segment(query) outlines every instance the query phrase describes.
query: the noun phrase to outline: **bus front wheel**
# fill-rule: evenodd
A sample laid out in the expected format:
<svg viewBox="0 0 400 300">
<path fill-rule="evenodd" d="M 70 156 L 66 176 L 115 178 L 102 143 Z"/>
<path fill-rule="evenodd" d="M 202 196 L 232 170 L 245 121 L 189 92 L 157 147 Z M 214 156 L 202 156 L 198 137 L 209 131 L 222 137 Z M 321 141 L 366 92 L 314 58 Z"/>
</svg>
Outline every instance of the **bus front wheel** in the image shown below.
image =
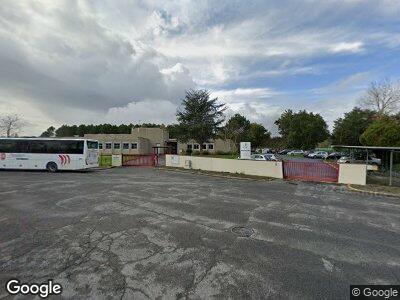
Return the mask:
<svg viewBox="0 0 400 300">
<path fill-rule="evenodd" d="M 56 163 L 54 162 L 49 162 L 48 164 L 47 162 L 46 169 L 46 170 L 52 173 L 54 173 L 58 171 L 58 167 Z"/>
</svg>

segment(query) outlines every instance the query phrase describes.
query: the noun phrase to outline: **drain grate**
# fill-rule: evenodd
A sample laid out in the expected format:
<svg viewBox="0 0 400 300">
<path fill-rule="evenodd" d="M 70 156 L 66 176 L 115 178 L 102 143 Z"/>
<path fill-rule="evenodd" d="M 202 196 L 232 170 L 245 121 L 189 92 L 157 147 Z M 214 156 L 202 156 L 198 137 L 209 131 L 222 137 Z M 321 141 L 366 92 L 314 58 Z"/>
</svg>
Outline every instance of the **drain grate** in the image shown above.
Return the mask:
<svg viewBox="0 0 400 300">
<path fill-rule="evenodd" d="M 248 238 L 252 236 L 255 232 L 253 228 L 242 226 L 236 226 L 232 228 L 231 231 L 241 237 L 245 237 Z"/>
</svg>

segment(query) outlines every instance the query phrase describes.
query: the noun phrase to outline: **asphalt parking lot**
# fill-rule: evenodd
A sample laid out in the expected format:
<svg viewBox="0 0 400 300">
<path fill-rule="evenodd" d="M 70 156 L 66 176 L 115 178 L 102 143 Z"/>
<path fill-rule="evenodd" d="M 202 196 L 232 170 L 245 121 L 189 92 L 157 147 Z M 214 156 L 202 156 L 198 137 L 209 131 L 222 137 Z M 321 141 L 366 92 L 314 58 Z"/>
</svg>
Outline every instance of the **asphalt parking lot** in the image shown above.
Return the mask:
<svg viewBox="0 0 400 300">
<path fill-rule="evenodd" d="M 353 193 L 340 186 L 297 182 L 271 181 L 257 181 L 216 177 L 170 170 L 147 168 L 119 168 L 86 173 L 0 172 L 0 299 L 8 297 L 4 287 L 9 278 L 17 278 L 24 282 L 40 282 L 50 278 L 63 286 L 63 298 L 177 299 L 184 298 L 196 299 L 221 298 L 246 299 L 349 299 L 349 284 L 398 284 L 400 280 L 400 199 Z M 244 230 L 231 230 L 236 226 L 244 226 Z"/>
</svg>

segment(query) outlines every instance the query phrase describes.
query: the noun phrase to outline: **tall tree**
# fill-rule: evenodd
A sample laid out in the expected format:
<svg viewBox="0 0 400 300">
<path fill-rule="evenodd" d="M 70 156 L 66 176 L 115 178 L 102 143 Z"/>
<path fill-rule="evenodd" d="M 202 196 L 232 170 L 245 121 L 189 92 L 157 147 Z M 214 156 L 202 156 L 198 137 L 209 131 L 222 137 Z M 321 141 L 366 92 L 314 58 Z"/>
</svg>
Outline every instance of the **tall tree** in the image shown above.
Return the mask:
<svg viewBox="0 0 400 300">
<path fill-rule="evenodd" d="M 364 107 L 371 110 L 376 111 L 378 115 L 387 115 L 395 113 L 399 110 L 400 106 L 400 82 L 394 83 L 387 79 L 383 80 L 385 81 L 379 82 L 371 82 L 370 86 L 365 95 L 361 98 L 361 102 Z"/>
<path fill-rule="evenodd" d="M 276 137 L 271 137 L 268 142 L 268 146 L 273 149 L 278 150 L 285 148 L 286 146 L 285 140 L 280 136 L 274 136 Z"/>
<path fill-rule="evenodd" d="M 245 140 L 249 138 L 248 137 L 250 126 L 250 121 L 243 116 L 239 114 L 236 114 L 230 118 L 227 122 L 225 126 L 224 131 L 226 138 L 231 139 L 234 143 L 236 147 L 236 150 L 240 149 L 239 148 L 239 143 L 242 141 L 247 141 Z"/>
<path fill-rule="evenodd" d="M 58 128 L 55 132 L 57 137 L 72 137 L 76 135 L 77 135 L 77 126 L 75 125 L 71 126 L 67 125 L 62 125 L 62 126 Z"/>
<path fill-rule="evenodd" d="M 395 118 L 388 116 L 382 116 L 373 122 L 360 137 L 360 140 L 363 145 L 372 146 L 384 146 L 388 147 L 393 146 L 400 146 L 400 125 Z"/>
<path fill-rule="evenodd" d="M 185 97 L 182 101 L 182 110 L 178 110 L 177 115 L 177 119 L 181 128 L 181 138 L 184 140 L 194 139 L 200 146 L 200 150 L 202 150 L 202 145 L 211 139 L 214 138 L 224 120 L 225 105 L 218 103 L 218 98 L 210 99 L 210 93 L 206 90 L 187 90 Z"/>
<path fill-rule="evenodd" d="M 50 126 L 50 127 L 45 130 L 47 131 L 44 131 L 41 135 L 41 137 L 54 137 L 55 135 L 55 130 L 56 130 L 54 126 Z"/>
<path fill-rule="evenodd" d="M 19 130 L 23 127 L 24 123 L 20 115 L 16 114 L 5 114 L 7 115 L 0 116 L 0 130 L 7 136 L 5 137 L 10 137 L 18 134 Z"/>
<path fill-rule="evenodd" d="M 271 137 L 271 133 L 262 125 L 257 123 L 251 123 L 250 126 L 248 134 L 248 138 L 251 143 L 252 148 L 257 148 L 261 147 L 266 146 Z"/>
<path fill-rule="evenodd" d="M 279 132 L 284 139 L 288 148 L 296 148 L 305 150 L 314 148 L 320 142 L 325 140 L 329 137 L 328 126 L 320 114 L 309 113 L 304 110 L 294 114 L 292 110 L 286 110 L 275 123 L 278 127 Z"/>
<path fill-rule="evenodd" d="M 332 135 L 332 140 L 333 144 L 340 145 L 361 145 L 359 139 L 361 135 L 368 127 L 374 120 L 375 112 L 369 110 L 365 110 L 355 107 L 351 112 L 345 113 L 344 118 L 340 118 L 334 121 L 334 127 Z"/>
<path fill-rule="evenodd" d="M 172 139 L 178 139 L 183 135 L 181 126 L 178 124 L 171 124 L 167 126 L 167 129 L 169 133 L 169 137 Z"/>
</svg>

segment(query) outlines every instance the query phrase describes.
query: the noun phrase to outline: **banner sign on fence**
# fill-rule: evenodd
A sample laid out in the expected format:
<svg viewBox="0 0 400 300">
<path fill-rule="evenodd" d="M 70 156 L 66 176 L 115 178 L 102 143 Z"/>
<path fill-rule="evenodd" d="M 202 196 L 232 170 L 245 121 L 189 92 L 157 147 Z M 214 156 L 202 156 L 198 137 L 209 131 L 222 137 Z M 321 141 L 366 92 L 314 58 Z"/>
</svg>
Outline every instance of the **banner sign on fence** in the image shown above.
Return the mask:
<svg viewBox="0 0 400 300">
<path fill-rule="evenodd" d="M 112 155 L 112 166 L 122 166 L 122 155 Z"/>
<path fill-rule="evenodd" d="M 171 163 L 172 165 L 176 165 L 179 166 L 180 160 L 178 155 L 172 155 L 171 158 Z"/>
<path fill-rule="evenodd" d="M 249 142 L 241 142 L 240 145 L 240 158 L 243 159 L 250 159 L 251 157 L 251 143 Z"/>
</svg>

